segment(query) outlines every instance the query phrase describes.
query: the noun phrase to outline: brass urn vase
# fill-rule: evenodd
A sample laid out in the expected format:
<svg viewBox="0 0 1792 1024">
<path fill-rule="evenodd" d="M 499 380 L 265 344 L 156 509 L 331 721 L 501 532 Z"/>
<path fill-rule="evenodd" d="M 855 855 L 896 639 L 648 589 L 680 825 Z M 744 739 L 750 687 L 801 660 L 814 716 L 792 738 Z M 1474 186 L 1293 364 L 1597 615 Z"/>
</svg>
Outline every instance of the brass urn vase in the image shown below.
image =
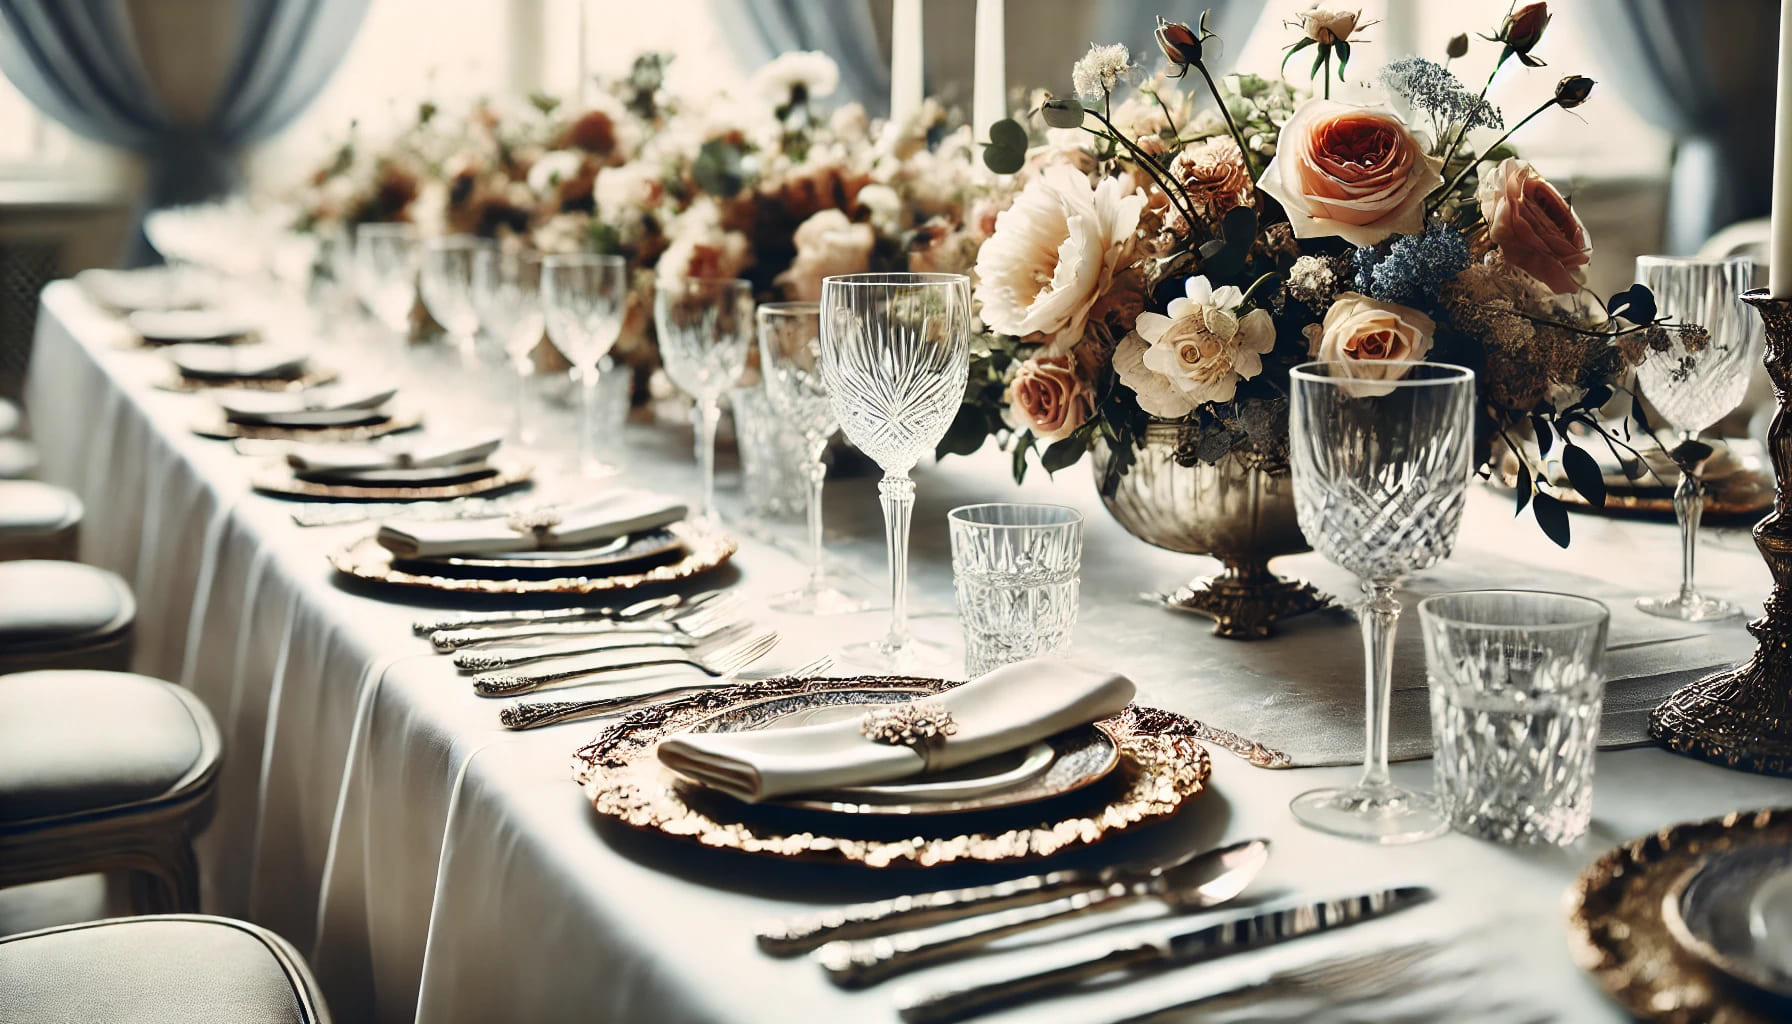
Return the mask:
<svg viewBox="0 0 1792 1024">
<path fill-rule="evenodd" d="M 1114 494 L 1102 496 L 1107 510 L 1126 530 L 1143 541 L 1171 551 L 1212 556 L 1224 563 L 1220 575 L 1198 577 L 1173 592 L 1142 595 L 1171 608 L 1213 618 L 1215 635 L 1237 639 L 1261 639 L 1273 635 L 1277 621 L 1332 605 L 1331 599 L 1306 582 L 1278 577 L 1267 568 L 1271 558 L 1311 550 L 1296 520 L 1291 478 L 1285 473 L 1268 473 L 1230 456 L 1220 462 L 1185 465 L 1177 460 L 1180 427 L 1167 421 L 1151 423 L 1132 466 L 1120 477 Z M 1092 449 L 1094 474 L 1098 489 L 1115 455 L 1111 445 L 1099 437 Z"/>
</svg>

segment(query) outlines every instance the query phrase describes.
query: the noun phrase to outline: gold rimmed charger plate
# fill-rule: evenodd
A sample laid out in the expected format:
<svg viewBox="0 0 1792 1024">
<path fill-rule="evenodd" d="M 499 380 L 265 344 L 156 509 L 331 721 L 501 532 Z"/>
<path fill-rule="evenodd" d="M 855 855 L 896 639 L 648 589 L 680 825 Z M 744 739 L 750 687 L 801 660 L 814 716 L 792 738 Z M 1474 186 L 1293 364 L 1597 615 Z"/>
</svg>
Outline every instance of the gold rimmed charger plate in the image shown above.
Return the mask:
<svg viewBox="0 0 1792 1024">
<path fill-rule="evenodd" d="M 1676 897 L 1683 879 L 1713 854 L 1747 845 L 1792 843 L 1792 807 L 1735 813 L 1704 821 L 1673 826 L 1613 849 L 1582 872 L 1570 894 L 1570 929 L 1574 958 L 1620 1005 L 1639 1018 L 1676 1024 L 1761 1024 L 1786 1020 L 1787 1005 L 1730 977 L 1674 937 L 1667 921 L 1666 900 Z"/>
<path fill-rule="evenodd" d="M 977 815 L 943 816 L 929 820 L 898 819 L 899 830 L 884 838 L 839 834 L 867 821 L 864 816 L 770 808 L 770 815 L 726 798 L 690 799 L 676 777 L 658 761 L 654 750 L 660 740 L 734 707 L 801 693 L 894 689 L 909 697 L 942 692 L 958 683 L 919 678 L 871 676 L 835 679 L 775 679 L 699 691 L 633 712 L 611 725 L 574 755 L 573 774 L 600 815 L 628 827 L 714 848 L 796 860 L 860 864 L 869 867 L 925 867 L 968 862 L 997 863 L 1033 860 L 1088 846 L 1170 817 L 1205 790 L 1211 766 L 1194 722 L 1173 712 L 1134 705 L 1100 724 L 1118 746 L 1118 763 L 1102 786 L 1089 786 L 1078 795 L 992 813 L 989 827 L 973 830 Z M 776 811 L 799 817 L 779 822 Z M 828 822 L 841 825 L 831 835 Z M 734 815 L 742 807 L 755 813 Z"/>
<path fill-rule="evenodd" d="M 333 443 L 365 441 L 417 428 L 422 422 L 422 413 L 416 410 L 402 408 L 385 418 L 374 422 L 351 425 L 322 427 L 291 427 L 237 423 L 229 420 L 221 409 L 214 409 L 194 421 L 191 429 L 201 436 L 226 440 L 244 438 L 260 440 L 276 440 Z"/>
<path fill-rule="evenodd" d="M 347 576 L 377 583 L 450 592 L 515 595 L 524 594 L 590 594 L 627 590 L 653 584 L 676 583 L 715 569 L 726 563 L 737 549 L 737 540 L 717 527 L 685 520 L 666 528 L 684 542 L 685 554 L 677 560 L 642 571 L 605 576 L 601 575 L 519 579 L 429 575 L 394 569 L 392 553 L 370 535 L 330 555 L 332 565 Z"/>
<path fill-rule="evenodd" d="M 494 472 L 479 478 L 444 484 L 367 486 L 325 483 L 300 479 L 282 460 L 267 460 L 258 468 L 250 480 L 256 491 L 283 496 L 354 501 L 449 500 L 464 497 L 496 493 L 527 483 L 533 476 L 533 466 L 496 458 L 490 464 Z"/>
<path fill-rule="evenodd" d="M 211 390 L 254 390 L 276 392 L 296 391 L 331 383 L 339 378 L 338 371 L 331 369 L 319 369 L 288 377 L 190 377 L 177 372 L 157 381 L 154 386 L 161 390 L 179 393 L 193 393 Z"/>
</svg>

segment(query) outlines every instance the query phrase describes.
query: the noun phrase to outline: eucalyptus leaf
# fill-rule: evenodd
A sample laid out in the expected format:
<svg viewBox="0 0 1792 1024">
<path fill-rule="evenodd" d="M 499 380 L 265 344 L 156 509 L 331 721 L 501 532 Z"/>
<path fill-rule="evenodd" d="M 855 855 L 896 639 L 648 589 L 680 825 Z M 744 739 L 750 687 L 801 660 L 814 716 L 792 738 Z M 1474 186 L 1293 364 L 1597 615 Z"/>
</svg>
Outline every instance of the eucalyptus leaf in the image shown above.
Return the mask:
<svg viewBox="0 0 1792 1024">
<path fill-rule="evenodd" d="M 1080 460 L 1088 450 L 1088 436 L 1079 431 L 1048 446 L 1041 455 L 1041 464 L 1050 475 L 1067 468 Z"/>
<path fill-rule="evenodd" d="M 1025 150 L 1028 142 L 1026 131 L 1018 122 L 1011 118 L 1006 118 L 996 122 L 990 126 L 990 145 L 994 147 Z"/>
<path fill-rule="evenodd" d="M 1564 439 L 1561 461 L 1570 483 L 1592 508 L 1603 509 L 1606 501 L 1606 491 L 1602 472 L 1593 456 L 1583 449 Z"/>
<path fill-rule="evenodd" d="M 1080 102 L 1074 98 L 1055 98 L 1044 102 L 1042 109 L 1042 117 L 1049 126 L 1056 128 L 1077 128 L 1082 125 L 1084 118 L 1084 109 Z"/>
<path fill-rule="evenodd" d="M 995 145 L 990 145 L 983 150 L 983 160 L 987 168 L 997 174 L 1015 174 L 1025 165 L 1025 150 Z"/>
<path fill-rule="evenodd" d="M 1516 482 L 1516 506 L 1514 512 L 1514 516 L 1520 515 L 1532 498 L 1533 490 L 1532 475 L 1528 465 L 1521 463 Z"/>
<path fill-rule="evenodd" d="M 1559 547 L 1566 549 L 1570 542 L 1570 530 L 1567 511 L 1564 504 L 1549 494 L 1538 492 L 1532 502 L 1533 513 L 1538 525 L 1548 538 Z"/>
</svg>

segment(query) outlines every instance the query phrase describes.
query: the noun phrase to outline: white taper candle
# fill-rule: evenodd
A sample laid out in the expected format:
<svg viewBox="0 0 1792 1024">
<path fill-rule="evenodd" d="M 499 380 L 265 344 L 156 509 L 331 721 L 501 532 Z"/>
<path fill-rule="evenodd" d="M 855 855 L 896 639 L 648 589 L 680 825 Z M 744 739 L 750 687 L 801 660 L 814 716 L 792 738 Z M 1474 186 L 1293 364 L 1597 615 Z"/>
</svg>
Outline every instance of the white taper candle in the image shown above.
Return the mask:
<svg viewBox="0 0 1792 1024">
<path fill-rule="evenodd" d="M 1006 101 L 1005 35 L 1005 0 L 977 0 L 975 27 L 975 49 L 972 129 L 977 140 L 987 140 L 990 125 L 1008 116 Z"/>
<path fill-rule="evenodd" d="M 923 28 L 921 0 L 893 0 L 892 21 L 890 118 L 899 124 L 919 113 L 924 96 L 923 75 Z"/>
<path fill-rule="evenodd" d="M 1775 125 L 1769 287 L 1771 295 L 1776 298 L 1792 298 L 1792 0 L 1782 0 L 1780 16 L 1780 45 L 1777 71 L 1778 83 Z"/>
</svg>

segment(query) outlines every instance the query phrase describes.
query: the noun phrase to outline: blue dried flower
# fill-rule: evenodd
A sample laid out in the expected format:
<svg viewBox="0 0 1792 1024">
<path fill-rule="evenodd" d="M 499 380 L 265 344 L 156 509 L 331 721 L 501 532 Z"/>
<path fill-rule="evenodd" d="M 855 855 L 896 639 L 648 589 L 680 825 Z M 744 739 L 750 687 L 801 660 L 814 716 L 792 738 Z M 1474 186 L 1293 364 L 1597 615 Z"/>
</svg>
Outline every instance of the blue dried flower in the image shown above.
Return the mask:
<svg viewBox="0 0 1792 1024">
<path fill-rule="evenodd" d="M 1428 112 L 1443 126 L 1464 123 L 1463 133 L 1479 127 L 1499 129 L 1504 127 L 1502 114 L 1492 103 L 1470 91 L 1443 66 L 1419 57 L 1405 57 L 1382 68 L 1381 79 L 1388 89 L 1404 97 L 1413 107 Z"/>
<path fill-rule="evenodd" d="M 1471 258 L 1467 242 L 1460 233 L 1445 225 L 1433 225 L 1424 234 L 1399 236 L 1384 250 L 1378 246 L 1358 247 L 1354 255 L 1356 290 L 1379 300 L 1415 306 L 1433 304 L 1442 286 L 1470 266 Z"/>
</svg>

